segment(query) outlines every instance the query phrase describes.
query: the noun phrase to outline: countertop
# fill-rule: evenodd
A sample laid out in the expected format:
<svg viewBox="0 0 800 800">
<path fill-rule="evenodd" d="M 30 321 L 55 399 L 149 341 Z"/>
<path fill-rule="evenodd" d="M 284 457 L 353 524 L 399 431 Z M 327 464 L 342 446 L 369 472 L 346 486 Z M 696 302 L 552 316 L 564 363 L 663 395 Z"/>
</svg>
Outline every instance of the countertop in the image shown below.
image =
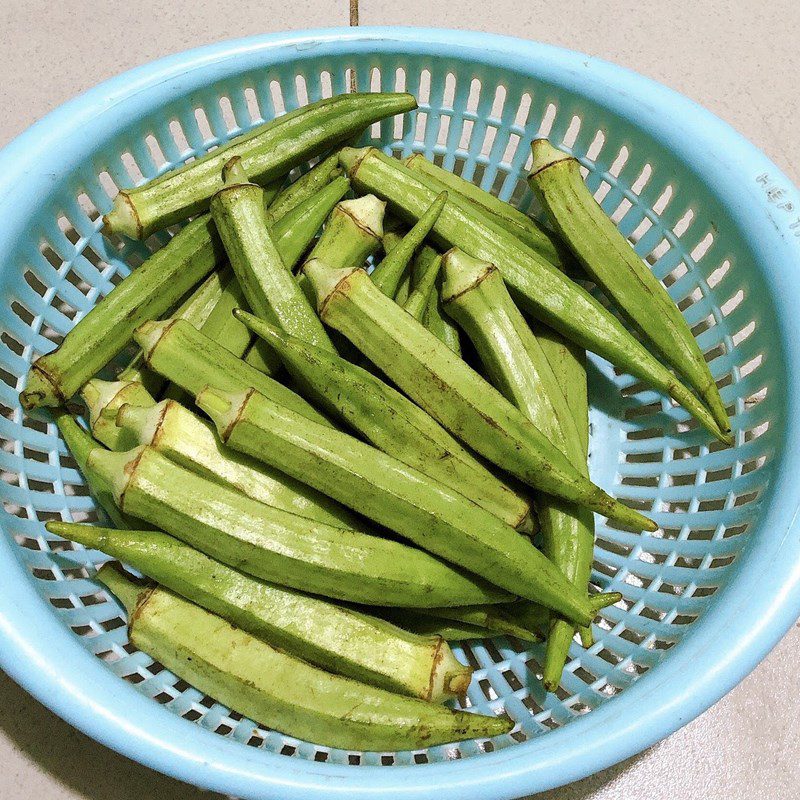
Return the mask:
<svg viewBox="0 0 800 800">
<path fill-rule="evenodd" d="M 477 29 L 535 39 L 587 52 L 639 71 L 684 93 L 725 119 L 773 158 L 796 183 L 800 177 L 800 128 L 797 124 L 800 64 L 800 5 L 794 0 L 768 0 L 760 5 L 737 0 L 674 0 L 660 4 L 629 0 L 574 0 L 562 4 L 513 0 L 458 0 L 437 4 L 422 0 L 361 0 L 361 24 L 404 24 Z M 156 2 L 10 0 L 1 11 L 0 146 L 63 101 L 113 75 L 166 54 L 218 40 L 271 31 L 347 24 L 347 0 L 295 0 L 290 4 L 273 0 L 218 0 L 208 4 L 179 0 Z M 749 800 L 756 793 L 765 800 L 800 799 L 800 680 L 793 659 L 800 645 L 800 626 L 795 626 L 757 669 L 717 705 L 665 741 L 630 760 L 569 787 L 536 796 L 540 800 L 684 800 L 698 795 L 708 800 Z M 0 673 L 0 800 L 117 800 L 217 798 L 161 776 L 110 751 L 65 724 Z"/>
</svg>

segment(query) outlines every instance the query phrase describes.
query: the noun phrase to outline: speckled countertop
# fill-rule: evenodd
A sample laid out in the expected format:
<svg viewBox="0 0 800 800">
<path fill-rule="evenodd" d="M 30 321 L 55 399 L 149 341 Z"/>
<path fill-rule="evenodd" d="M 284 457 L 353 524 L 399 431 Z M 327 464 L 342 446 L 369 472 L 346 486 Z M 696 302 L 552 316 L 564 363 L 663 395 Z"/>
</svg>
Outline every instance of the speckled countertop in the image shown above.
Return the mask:
<svg viewBox="0 0 800 800">
<path fill-rule="evenodd" d="M 575 0 L 561 4 L 516 0 L 454 0 L 436 5 L 425 0 L 361 0 L 361 23 L 467 27 L 530 38 L 581 50 L 632 68 L 681 91 L 722 117 L 769 154 L 795 182 L 800 182 L 800 83 L 800 5 L 794 0 L 768 0 L 760 5 L 737 0 L 674 0 L 659 4 L 628 0 Z M 64 100 L 117 73 L 166 54 L 213 41 L 268 31 L 347 24 L 347 0 L 219 0 L 205 4 L 183 0 L 93 0 L 6 0 L 0 3 L 0 146 Z M 754 794 L 766 800 L 800 799 L 800 685 L 794 657 L 800 647 L 800 630 L 796 626 L 751 676 L 713 708 L 662 743 L 628 761 L 571 786 L 537 796 L 541 800 L 682 800 L 701 796 L 706 800 L 750 800 Z M 148 800 L 182 800 L 210 796 L 156 774 L 102 747 L 61 721 L 0 674 L 0 800 Z"/>
</svg>

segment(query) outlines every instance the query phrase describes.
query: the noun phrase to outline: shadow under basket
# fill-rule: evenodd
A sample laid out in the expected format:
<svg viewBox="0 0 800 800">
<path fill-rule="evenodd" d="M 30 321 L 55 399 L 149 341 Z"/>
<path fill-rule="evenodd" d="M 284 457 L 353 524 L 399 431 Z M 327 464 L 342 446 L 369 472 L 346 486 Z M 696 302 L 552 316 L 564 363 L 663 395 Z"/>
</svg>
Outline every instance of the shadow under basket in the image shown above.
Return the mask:
<svg viewBox="0 0 800 800">
<path fill-rule="evenodd" d="M 514 39 L 464 32 L 394 28 L 364 28 L 271 35 L 216 45 L 170 57 L 110 80 L 52 113 L 0 153 L 0 379 L 3 533 L 0 544 L 0 665 L 48 707 L 100 741 L 148 765 L 196 785 L 244 798 L 513 798 L 575 780 L 642 750 L 710 706 L 756 665 L 800 611 L 797 460 L 800 449 L 798 304 L 800 252 L 800 196 L 778 168 L 717 118 L 661 85 L 587 56 Z M 574 642 L 559 692 L 546 694 L 539 680 L 543 650 L 505 637 L 455 646 L 456 655 L 476 668 L 465 705 L 482 713 L 507 713 L 517 724 L 509 735 L 410 752 L 347 752 L 300 741 L 253 723 L 198 692 L 128 643 L 123 609 L 93 578 L 104 556 L 46 533 L 43 523 L 52 519 L 97 521 L 95 506 L 51 419 L 23 415 L 17 399 L 32 359 L 52 349 L 81 316 L 175 232 L 165 231 L 139 243 L 102 235 L 99 220 L 119 188 L 141 183 L 289 109 L 347 89 L 353 69 L 360 90 L 409 90 L 419 99 L 419 111 L 375 125 L 363 138 L 400 157 L 417 151 L 535 214 L 526 180 L 532 138 L 544 136 L 579 158 L 595 196 L 667 287 L 699 340 L 732 418 L 735 446 L 714 443 L 681 409 L 600 359 L 591 358 L 591 474 L 596 483 L 658 522 L 656 534 L 631 534 L 599 521 L 592 583 L 625 599 L 598 615 L 591 649 Z"/>
</svg>

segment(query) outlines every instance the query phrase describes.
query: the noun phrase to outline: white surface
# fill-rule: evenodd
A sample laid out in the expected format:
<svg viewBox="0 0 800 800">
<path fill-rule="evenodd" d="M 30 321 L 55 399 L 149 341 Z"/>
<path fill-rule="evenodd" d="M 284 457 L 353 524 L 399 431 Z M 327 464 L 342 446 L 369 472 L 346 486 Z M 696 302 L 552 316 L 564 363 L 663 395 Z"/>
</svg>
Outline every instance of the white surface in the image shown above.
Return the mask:
<svg viewBox="0 0 800 800">
<path fill-rule="evenodd" d="M 473 28 L 531 38 L 581 50 L 642 72 L 686 94 L 724 118 L 764 150 L 797 182 L 800 177 L 800 127 L 796 123 L 798 100 L 800 5 L 794 0 L 767 0 L 759 5 L 741 0 L 704 0 L 651 3 L 629 0 L 573 0 L 557 4 L 522 0 L 454 0 L 436 5 L 428 0 L 361 0 L 361 24 L 408 24 Z M 0 0 L 0 146 L 61 102 L 112 75 L 165 54 L 221 39 L 277 30 L 347 24 L 347 0 L 216 0 L 210 4 L 187 0 L 63 2 L 56 0 Z M 656 747 L 623 764 L 572 786 L 537 796 L 542 800 L 683 800 L 697 796 L 709 800 L 794 800 L 800 797 L 800 686 L 795 661 L 800 644 L 800 631 L 796 626 L 754 673 L 710 711 Z M 212 797 L 160 776 L 109 751 L 67 726 L 0 674 L 0 800 L 137 800 Z"/>
</svg>

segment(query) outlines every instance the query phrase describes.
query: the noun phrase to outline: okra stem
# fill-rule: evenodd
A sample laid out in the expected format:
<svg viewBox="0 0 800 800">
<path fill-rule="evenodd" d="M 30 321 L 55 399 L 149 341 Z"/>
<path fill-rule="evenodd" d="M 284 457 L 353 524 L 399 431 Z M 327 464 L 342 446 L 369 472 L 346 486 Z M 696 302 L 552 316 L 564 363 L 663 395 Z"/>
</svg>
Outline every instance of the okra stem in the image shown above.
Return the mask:
<svg viewBox="0 0 800 800">
<path fill-rule="evenodd" d="M 324 322 L 343 334 L 402 390 L 454 435 L 496 465 L 542 491 L 585 506 L 637 530 L 656 530 L 654 523 L 608 495 L 579 472 L 556 446 L 514 406 L 439 340 L 378 290 L 363 270 L 333 270 L 316 261 L 308 273 L 317 292 L 319 313 Z"/>
<path fill-rule="evenodd" d="M 220 175 L 223 164 L 236 155 L 241 157 L 244 171 L 252 181 L 262 184 L 287 173 L 294 167 L 360 132 L 376 121 L 412 110 L 416 105 L 414 98 L 406 94 L 358 94 L 352 93 L 326 99 L 281 116 L 181 167 L 171 171 L 139 188 L 121 191 L 115 199 L 112 210 L 104 218 L 105 227 L 113 233 L 144 239 L 154 232 L 206 210 L 213 195 L 220 187 Z"/>
<path fill-rule="evenodd" d="M 530 518 L 529 505 L 487 469 L 440 425 L 414 403 L 370 372 L 338 356 L 314 347 L 271 326 L 245 312 L 237 311 L 236 316 L 275 349 L 298 384 L 327 412 L 358 432 L 376 447 L 471 498 L 484 508 L 514 527 L 525 526 Z"/>
<path fill-rule="evenodd" d="M 112 567 L 103 566 L 97 576 L 126 606 L 129 617 L 129 633 L 132 644 L 150 655 L 194 687 L 250 719 L 294 737 L 344 749 L 386 751 L 415 749 L 463 739 L 482 738 L 508 733 L 514 725 L 509 719 L 456 712 L 438 705 L 392 693 L 322 670 L 275 648 L 200 607 L 164 589 L 138 586 Z"/>
<path fill-rule="evenodd" d="M 725 407 L 709 368 L 691 331 L 682 314 L 659 281 L 596 201 L 583 181 L 577 160 L 554 147 L 545 139 L 536 139 L 532 145 L 533 160 L 529 181 L 555 226 L 593 280 L 599 285 L 625 316 L 687 381 L 703 398 L 721 431 L 729 435 L 730 425 Z"/>
<path fill-rule="evenodd" d="M 584 625 L 593 617 L 585 596 L 567 583 L 563 576 L 524 536 L 459 493 L 427 477 L 419 471 L 344 433 L 305 421 L 254 391 L 235 394 L 208 388 L 198 395 L 195 402 L 213 419 L 223 441 L 305 482 L 437 555 L 517 595 L 537 601 Z"/>
<path fill-rule="evenodd" d="M 410 231 L 404 236 L 391 249 L 387 249 L 387 254 L 371 273 L 371 277 L 376 286 L 388 297 L 394 297 L 414 255 L 430 232 L 444 207 L 448 195 L 446 191 L 440 193 Z M 347 266 L 360 266 L 359 263 Z"/>
<path fill-rule="evenodd" d="M 257 580 L 208 557 L 178 540 L 159 531 L 123 531 L 64 522 L 49 522 L 46 527 L 50 532 L 116 558 L 144 574 L 164 587 L 218 615 L 237 627 L 299 658 L 336 673 L 398 693 L 436 702 L 461 694 L 466 690 L 472 670 L 460 664 L 440 637 L 409 634 L 384 621 L 315 597 Z"/>
<path fill-rule="evenodd" d="M 129 404 L 136 406 L 152 406 L 155 401 L 152 396 L 142 384 L 134 381 L 117 381 L 111 382 L 93 378 L 84 387 L 81 394 L 89 412 L 89 426 L 95 438 L 112 450 L 121 451 L 130 449 L 138 443 L 130 433 L 118 427 L 116 422 L 117 412 L 122 405 Z"/>
<path fill-rule="evenodd" d="M 432 231 L 438 241 L 449 247 L 457 246 L 474 257 L 494 263 L 527 311 L 577 344 L 601 355 L 616 365 L 671 396 L 713 434 L 726 443 L 731 441 L 730 436 L 721 430 L 704 404 L 657 359 L 629 333 L 621 323 L 584 289 L 571 281 L 554 266 L 523 245 L 500 226 L 474 210 L 474 205 L 452 192 Z M 372 148 L 344 148 L 340 154 L 340 161 L 358 190 L 372 192 L 390 202 L 392 210 L 407 219 L 419 219 L 425 212 L 437 193 L 419 180 L 418 176 L 399 162 Z"/>
</svg>

